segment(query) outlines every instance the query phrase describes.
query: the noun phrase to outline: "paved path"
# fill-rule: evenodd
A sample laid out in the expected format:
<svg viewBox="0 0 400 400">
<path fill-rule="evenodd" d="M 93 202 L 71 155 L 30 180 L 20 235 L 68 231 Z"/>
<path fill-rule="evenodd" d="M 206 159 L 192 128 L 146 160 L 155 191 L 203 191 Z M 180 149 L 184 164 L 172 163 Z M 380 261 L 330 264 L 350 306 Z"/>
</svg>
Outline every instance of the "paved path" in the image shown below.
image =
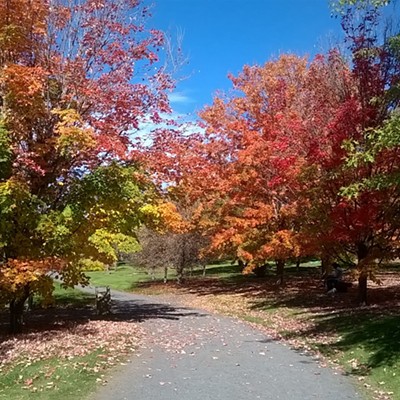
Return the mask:
<svg viewBox="0 0 400 400">
<path fill-rule="evenodd" d="M 161 301 L 155 297 L 126 294 L 114 292 L 112 294 L 118 315 L 140 321 L 147 334 L 144 341 L 144 345 L 126 366 L 122 367 L 111 377 L 107 386 L 102 387 L 90 399 L 95 400 L 220 400 L 287 399 L 293 400 L 322 399 L 327 400 L 362 399 L 348 378 L 327 368 L 322 367 L 309 356 L 304 355 L 270 339 L 245 323 L 229 318 L 210 314 L 206 312 L 175 306 Z"/>
</svg>

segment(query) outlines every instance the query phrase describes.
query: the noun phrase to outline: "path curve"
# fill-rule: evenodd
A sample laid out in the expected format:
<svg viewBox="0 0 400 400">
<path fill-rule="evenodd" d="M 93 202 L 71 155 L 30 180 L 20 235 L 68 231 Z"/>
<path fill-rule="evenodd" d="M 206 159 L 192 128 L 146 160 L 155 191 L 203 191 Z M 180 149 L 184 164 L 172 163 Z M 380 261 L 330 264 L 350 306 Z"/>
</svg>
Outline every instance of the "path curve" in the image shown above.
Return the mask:
<svg viewBox="0 0 400 400">
<path fill-rule="evenodd" d="M 124 314 L 126 318 L 141 321 L 146 334 L 143 345 L 126 366 L 119 368 L 109 380 L 107 386 L 102 387 L 89 398 L 93 400 L 233 400 L 278 399 L 300 400 L 317 399 L 331 400 L 352 399 L 362 399 L 361 395 L 352 384 L 351 379 L 338 372 L 322 366 L 312 357 L 293 350 L 278 342 L 274 341 L 247 324 L 238 320 L 172 304 L 152 296 L 145 296 L 112 291 L 113 307 L 114 312 Z"/>
</svg>

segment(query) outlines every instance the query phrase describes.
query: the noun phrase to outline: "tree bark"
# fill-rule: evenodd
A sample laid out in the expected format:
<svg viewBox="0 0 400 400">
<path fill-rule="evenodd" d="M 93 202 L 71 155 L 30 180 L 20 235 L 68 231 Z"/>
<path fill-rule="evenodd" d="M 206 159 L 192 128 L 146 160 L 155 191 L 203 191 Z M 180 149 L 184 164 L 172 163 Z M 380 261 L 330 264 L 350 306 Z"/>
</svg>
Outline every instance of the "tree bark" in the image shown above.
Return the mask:
<svg viewBox="0 0 400 400">
<path fill-rule="evenodd" d="M 156 277 L 155 279 L 155 269 L 154 265 L 151 269 L 150 276 L 151 274 L 151 280 L 154 281 L 155 281 Z"/>
<path fill-rule="evenodd" d="M 23 329 L 23 323 L 24 305 L 30 294 L 29 285 L 26 285 L 24 290 L 20 297 L 16 297 L 10 301 L 9 309 L 10 313 L 10 321 L 9 332 L 12 334 L 17 334 L 22 333 Z"/>
<path fill-rule="evenodd" d="M 254 268 L 253 272 L 257 277 L 261 278 L 266 276 L 267 266 L 268 265 L 262 264 L 264 265 L 260 265 L 255 268 Z"/>
<path fill-rule="evenodd" d="M 277 284 L 282 285 L 284 284 L 284 273 L 285 261 L 283 260 L 276 260 L 276 274 L 278 277 L 278 279 Z"/>
<path fill-rule="evenodd" d="M 297 259 L 296 262 L 296 272 L 299 273 L 300 269 L 301 260 L 299 259 Z"/>
<path fill-rule="evenodd" d="M 183 268 L 180 264 L 177 268 L 177 282 L 178 284 L 182 284 L 184 280 L 184 266 Z"/>
<path fill-rule="evenodd" d="M 358 301 L 360 305 L 368 305 L 367 289 L 367 285 L 368 277 L 366 269 L 365 271 L 366 265 L 361 264 L 368 255 L 368 247 L 363 243 L 359 243 L 357 247 L 357 254 L 359 271 L 358 286 Z"/>
<path fill-rule="evenodd" d="M 360 305 L 368 305 L 367 290 L 367 282 L 368 278 L 366 274 L 365 273 L 361 273 L 358 279 L 358 300 Z"/>
<path fill-rule="evenodd" d="M 322 255 L 321 260 L 321 273 L 322 277 L 326 277 L 331 271 L 332 267 L 331 264 L 332 258 L 328 255 L 324 254 L 326 255 Z"/>
<path fill-rule="evenodd" d="M 242 261 L 239 257 L 238 262 L 238 264 L 241 271 L 242 273 L 246 265 L 243 261 L 243 259 Z"/>
<path fill-rule="evenodd" d="M 164 269 L 164 283 L 167 283 L 168 279 L 168 266 L 165 266 Z"/>
</svg>

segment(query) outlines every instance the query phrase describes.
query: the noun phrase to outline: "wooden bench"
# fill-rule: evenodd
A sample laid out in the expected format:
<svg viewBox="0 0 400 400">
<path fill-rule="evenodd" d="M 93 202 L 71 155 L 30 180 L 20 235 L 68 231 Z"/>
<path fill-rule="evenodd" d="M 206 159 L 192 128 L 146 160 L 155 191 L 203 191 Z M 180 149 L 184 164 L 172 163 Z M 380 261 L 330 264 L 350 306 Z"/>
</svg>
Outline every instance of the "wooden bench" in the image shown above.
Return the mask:
<svg viewBox="0 0 400 400">
<path fill-rule="evenodd" d="M 95 302 L 96 310 L 98 315 L 109 314 L 111 313 L 111 294 L 109 285 L 104 287 L 100 286 L 99 287 L 95 287 Z"/>
</svg>

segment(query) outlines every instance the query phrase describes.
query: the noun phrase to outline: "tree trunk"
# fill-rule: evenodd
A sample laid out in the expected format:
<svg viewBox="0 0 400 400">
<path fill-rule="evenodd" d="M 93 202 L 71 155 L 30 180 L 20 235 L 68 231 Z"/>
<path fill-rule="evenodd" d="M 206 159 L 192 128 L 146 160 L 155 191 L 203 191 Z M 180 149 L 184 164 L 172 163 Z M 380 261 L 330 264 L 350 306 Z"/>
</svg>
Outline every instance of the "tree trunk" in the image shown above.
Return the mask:
<svg viewBox="0 0 400 400">
<path fill-rule="evenodd" d="M 283 260 L 276 260 L 276 274 L 278 277 L 278 279 L 277 284 L 282 285 L 284 284 L 284 273 L 285 261 Z"/>
<path fill-rule="evenodd" d="M 267 265 L 265 264 L 257 266 L 253 269 L 253 273 L 258 277 L 261 278 L 266 276 L 267 269 Z"/>
<path fill-rule="evenodd" d="M 28 310 L 31 311 L 33 310 L 34 306 L 34 298 L 33 294 L 30 294 L 28 298 Z"/>
<path fill-rule="evenodd" d="M 164 283 L 167 283 L 168 279 L 168 266 L 165 266 L 164 269 Z"/>
<path fill-rule="evenodd" d="M 10 325 L 9 329 L 10 333 L 15 334 L 21 333 L 23 329 L 23 320 L 24 306 L 26 301 L 31 294 L 30 289 L 30 285 L 28 284 L 24 286 L 23 291 L 20 296 L 16 295 L 11 301 L 9 306 L 10 314 Z"/>
<path fill-rule="evenodd" d="M 300 269 L 301 260 L 299 259 L 297 259 L 296 262 L 296 273 L 299 273 Z"/>
<path fill-rule="evenodd" d="M 367 265 L 363 263 L 364 259 L 368 256 L 368 247 L 363 243 L 359 243 L 357 248 L 358 266 L 359 270 L 358 287 L 358 301 L 360 305 L 368 305 L 367 292 L 367 285 L 368 277 L 366 269 Z"/>
<path fill-rule="evenodd" d="M 207 266 L 204 262 L 203 266 L 203 270 L 202 275 L 204 278 L 206 275 L 206 266 Z"/>
<path fill-rule="evenodd" d="M 182 284 L 184 280 L 184 271 L 186 264 L 186 253 L 185 242 L 183 242 L 181 248 L 180 259 L 177 266 L 177 282 L 178 284 Z"/>
<path fill-rule="evenodd" d="M 321 273 L 322 277 L 326 277 L 331 271 L 332 267 L 331 264 L 332 258 L 328 255 L 324 254 L 321 258 Z"/>
<path fill-rule="evenodd" d="M 366 274 L 365 273 L 361 273 L 358 279 L 358 300 L 360 305 L 366 305 L 368 304 L 367 293 L 367 282 L 368 278 Z"/>
<path fill-rule="evenodd" d="M 29 286 L 26 286 L 23 293 L 21 297 L 16 297 L 12 299 L 9 306 L 10 316 L 10 325 L 9 330 L 11 334 L 15 334 L 22 333 L 23 327 L 23 320 L 24 306 L 26 301 L 30 295 Z"/>
<path fill-rule="evenodd" d="M 180 265 L 179 267 L 178 265 L 177 272 L 177 282 L 178 284 L 182 284 L 184 280 L 184 268 Z"/>
</svg>

